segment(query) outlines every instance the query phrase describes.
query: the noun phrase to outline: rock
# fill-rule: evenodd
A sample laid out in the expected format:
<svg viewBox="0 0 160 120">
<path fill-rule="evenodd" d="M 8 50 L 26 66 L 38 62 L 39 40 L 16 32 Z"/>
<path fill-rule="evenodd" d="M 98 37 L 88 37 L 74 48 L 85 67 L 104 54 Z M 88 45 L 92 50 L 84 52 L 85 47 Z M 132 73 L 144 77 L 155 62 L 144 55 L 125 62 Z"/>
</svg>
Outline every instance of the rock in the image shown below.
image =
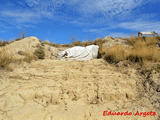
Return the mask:
<svg viewBox="0 0 160 120">
<path fill-rule="evenodd" d="M 128 46 L 127 41 L 122 39 L 109 37 L 105 37 L 105 39 L 104 37 L 105 43 L 101 46 L 107 48 L 117 45 L 121 45 L 129 47 Z"/>
</svg>

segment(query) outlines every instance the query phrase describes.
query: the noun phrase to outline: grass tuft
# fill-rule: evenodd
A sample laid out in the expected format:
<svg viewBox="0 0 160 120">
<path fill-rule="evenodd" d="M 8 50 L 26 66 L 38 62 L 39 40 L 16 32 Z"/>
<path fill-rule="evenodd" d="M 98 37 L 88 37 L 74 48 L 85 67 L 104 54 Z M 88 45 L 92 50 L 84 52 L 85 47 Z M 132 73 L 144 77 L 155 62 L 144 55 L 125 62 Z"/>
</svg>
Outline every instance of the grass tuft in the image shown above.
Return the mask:
<svg viewBox="0 0 160 120">
<path fill-rule="evenodd" d="M 128 60 L 135 63 L 142 63 L 146 61 L 155 62 L 159 62 L 160 60 L 160 51 L 157 47 L 157 44 L 159 40 L 155 37 L 145 37 L 147 38 L 138 37 L 140 38 L 132 36 L 129 38 L 125 40 L 127 40 L 129 45 L 128 47 L 122 46 L 117 45 L 107 49 L 103 48 L 104 59 L 110 63 L 116 63 L 124 60 Z"/>
<path fill-rule="evenodd" d="M 13 57 L 9 55 L 8 51 L 6 49 L 2 48 L 0 51 L 0 68 L 5 68 L 13 61 Z"/>
</svg>

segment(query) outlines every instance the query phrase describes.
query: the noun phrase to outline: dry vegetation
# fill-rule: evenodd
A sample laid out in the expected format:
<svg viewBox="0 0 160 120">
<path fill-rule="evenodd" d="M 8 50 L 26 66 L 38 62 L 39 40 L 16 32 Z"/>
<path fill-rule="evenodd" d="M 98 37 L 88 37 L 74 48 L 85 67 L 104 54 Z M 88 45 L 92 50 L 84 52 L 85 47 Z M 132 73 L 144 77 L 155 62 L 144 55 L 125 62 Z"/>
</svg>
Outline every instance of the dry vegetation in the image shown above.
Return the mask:
<svg viewBox="0 0 160 120">
<path fill-rule="evenodd" d="M 44 59 L 45 55 L 45 53 L 43 49 L 42 43 L 43 43 L 42 41 L 38 39 L 40 43 L 39 47 L 38 45 L 37 47 L 38 48 L 34 50 L 36 51 L 30 50 L 32 51 L 25 50 L 30 48 L 24 48 L 24 51 L 23 48 L 16 53 L 12 53 L 12 52 L 16 46 L 16 44 L 16 42 L 14 47 L 13 45 L 12 47 L 13 43 L 24 39 L 17 38 L 17 39 L 11 41 L 5 42 L 7 41 L 0 41 L 0 69 L 8 69 L 11 63 L 14 63 L 16 65 L 20 64 L 24 62 L 30 63 L 33 60 Z M 21 44 L 22 47 L 24 43 L 24 47 L 25 46 L 29 46 L 27 47 L 31 46 L 32 43 L 25 41 L 23 44 L 23 42 L 17 44 Z M 12 44 L 11 47 L 10 44 L 11 44 Z M 26 42 L 28 43 L 25 43 Z"/>
<path fill-rule="evenodd" d="M 159 62 L 160 60 L 160 55 L 159 57 L 160 51 L 156 46 L 159 40 L 159 39 L 155 38 L 157 37 L 140 38 L 132 36 L 131 38 L 125 39 L 127 40 L 129 45 L 128 47 L 121 45 L 114 46 L 110 48 L 103 48 L 102 52 L 105 60 L 111 63 L 118 63 L 119 61 L 128 60 L 132 62 L 142 63 L 146 61 L 153 62 Z"/>
<path fill-rule="evenodd" d="M 37 60 L 38 58 L 38 57 L 31 53 L 26 53 L 28 54 L 25 54 L 23 59 L 21 59 L 22 62 L 26 62 L 29 63 L 33 60 Z"/>
<path fill-rule="evenodd" d="M 8 51 L 5 49 L 1 49 L 0 52 L 0 69 L 5 68 L 13 61 L 13 57 L 9 55 Z"/>
<path fill-rule="evenodd" d="M 7 50 L 6 47 L 0 47 L 0 69 L 5 69 L 12 66 L 11 70 L 16 66 L 22 62 L 28 62 L 31 64 L 24 64 L 24 66 L 17 67 L 14 71 L 1 74 L 0 78 L 2 78 L 1 93 L 0 97 L 2 102 L 0 106 L 4 111 L 0 112 L 0 118 L 7 118 L 10 120 L 14 118 L 18 120 L 31 118 L 40 119 L 56 119 L 68 116 L 67 118 L 74 115 L 73 119 L 78 119 L 76 108 L 79 108 L 78 118 L 84 115 L 85 120 L 97 118 L 103 113 L 99 110 L 105 110 L 104 106 L 106 106 L 114 111 L 127 110 L 131 111 L 140 110 L 148 111 L 151 110 L 156 112 L 160 110 L 159 97 L 159 83 L 160 64 L 156 64 L 152 67 L 152 65 L 140 67 L 140 69 L 133 69 L 129 67 L 116 67 L 106 63 L 102 59 L 87 61 L 66 61 L 66 62 L 58 60 L 46 59 L 41 61 L 31 62 L 33 60 L 44 59 L 48 46 L 43 46 L 46 44 L 56 47 L 61 47 L 84 46 L 94 44 L 99 46 L 99 50 L 100 58 L 104 58 L 108 63 L 119 63 L 121 61 L 130 61 L 134 63 L 143 63 L 147 61 L 151 64 L 160 61 L 160 50 L 157 45 L 160 40 L 159 38 L 150 37 L 146 38 L 138 38 L 133 36 L 125 39 L 128 42 L 117 45 L 112 44 L 108 39 L 108 44 L 114 45 L 111 47 L 105 47 L 105 39 L 99 38 L 92 42 L 88 41 L 83 42 L 77 41 L 67 45 L 61 45 L 48 42 L 43 43 L 41 40 L 39 44 L 33 44 L 34 46 L 31 51 L 30 51 L 24 47 L 29 40 L 33 41 L 36 39 L 30 38 L 23 42 L 22 49 L 18 49 L 15 54 L 18 58 L 9 53 L 9 48 L 11 52 L 17 46 L 17 42 L 14 46 L 9 46 Z M 133 115 L 130 119 L 136 119 Z M 55 115 L 60 112 L 65 114 L 61 114 Z M 33 113 L 37 113 L 35 117 Z M 74 112 L 76 114 L 69 114 Z M 160 117 L 156 116 L 158 120 Z"/>
<path fill-rule="evenodd" d="M 117 63 L 124 60 L 128 60 L 135 63 L 143 63 L 146 61 L 152 62 L 156 62 L 160 61 L 160 55 L 159 57 L 160 51 L 157 47 L 157 43 L 160 41 L 160 37 L 138 37 L 132 36 L 129 38 L 122 38 L 122 39 L 127 41 L 128 45 L 128 47 L 127 47 L 123 45 L 116 45 L 110 48 L 106 48 L 101 46 L 105 43 L 105 40 L 101 38 L 97 38 L 97 39 L 91 42 L 92 41 L 88 41 L 80 42 L 79 40 L 75 41 L 70 44 L 65 44 L 61 45 L 52 43 L 44 43 L 56 47 L 65 47 L 82 46 L 87 46 L 93 44 L 98 45 L 99 47 L 99 56 L 100 58 L 104 58 L 107 62 L 112 63 Z"/>
<path fill-rule="evenodd" d="M 0 41 L 0 47 L 4 46 L 10 43 L 6 41 Z"/>
<path fill-rule="evenodd" d="M 97 38 L 97 39 L 93 41 L 89 41 L 87 40 L 82 42 L 78 40 L 73 42 L 69 44 L 59 44 L 47 42 L 42 43 L 45 44 L 56 47 L 67 47 L 80 46 L 86 46 L 94 44 L 98 45 L 99 43 L 99 45 L 105 42 L 104 41 L 102 38 Z"/>
<path fill-rule="evenodd" d="M 30 63 L 32 60 L 37 60 L 38 59 L 37 56 L 36 56 L 31 53 L 26 53 L 22 55 L 25 57 L 20 58 L 16 58 L 16 56 L 11 56 L 13 55 L 9 54 L 8 50 L 7 50 L 4 48 L 3 47 L 0 51 L 0 69 L 10 69 L 9 66 L 11 63 L 20 64 L 24 62 Z"/>
<path fill-rule="evenodd" d="M 40 46 L 34 51 L 34 55 L 37 56 L 38 59 L 44 59 L 45 58 L 45 54 L 44 49 Z"/>
<path fill-rule="evenodd" d="M 160 60 L 160 51 L 157 46 L 157 44 L 160 40 L 160 37 L 143 37 L 139 38 L 134 36 L 129 37 L 131 38 L 123 38 L 123 40 L 126 40 L 128 44 L 128 46 L 120 45 L 116 45 L 109 48 L 102 47 L 102 46 L 105 42 L 105 40 L 101 38 L 97 38 L 97 39 L 91 42 L 92 41 L 87 41 L 81 42 L 78 40 L 79 41 L 75 41 L 70 44 L 63 44 L 63 45 L 47 42 L 49 41 L 44 42 L 40 41 L 42 46 L 37 48 L 34 52 L 35 53 L 22 53 L 20 50 L 19 54 L 24 56 L 24 58 L 20 60 L 14 59 L 13 56 L 10 56 L 7 51 L 7 50 L 2 49 L 0 52 L 0 67 L 3 68 L 14 61 L 20 61 L 31 62 L 32 60 L 43 59 L 45 58 L 45 53 L 43 48 L 41 47 L 44 46 L 46 44 L 59 48 L 60 47 L 64 47 L 83 46 L 87 46 L 93 44 L 98 45 L 99 47 L 99 58 L 104 58 L 107 62 L 112 63 L 117 63 L 125 60 L 138 63 L 151 62 L 159 62 Z M 1 41 L 0 44 L 0 46 L 4 46 L 10 43 L 11 42 L 7 42 Z"/>
</svg>

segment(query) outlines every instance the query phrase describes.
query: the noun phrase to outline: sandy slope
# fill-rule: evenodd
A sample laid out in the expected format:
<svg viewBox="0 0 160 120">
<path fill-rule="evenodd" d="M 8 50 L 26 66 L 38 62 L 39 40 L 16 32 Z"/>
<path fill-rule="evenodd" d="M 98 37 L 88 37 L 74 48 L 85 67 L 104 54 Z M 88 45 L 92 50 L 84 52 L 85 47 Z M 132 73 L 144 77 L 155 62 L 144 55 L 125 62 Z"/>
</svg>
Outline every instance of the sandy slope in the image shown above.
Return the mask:
<svg viewBox="0 0 160 120">
<path fill-rule="evenodd" d="M 143 112 L 155 111 L 151 104 L 146 98 L 141 95 L 139 81 L 142 79 L 137 75 L 135 70 L 130 68 L 125 68 L 120 71 L 116 70 L 116 68 L 112 66 L 107 64 L 101 59 L 86 61 L 64 61 L 56 60 L 47 59 L 43 60 L 34 61 L 30 64 L 26 63 L 20 66 L 17 66 L 12 72 L 8 72 L 0 71 L 0 120 L 156 120 L 156 117 L 150 117 L 134 116 L 134 115 L 126 117 L 127 116 L 103 116 L 103 110 L 111 110 L 117 112 L 129 111 L 135 113 L 138 109 L 140 112 L 145 111 Z"/>
</svg>

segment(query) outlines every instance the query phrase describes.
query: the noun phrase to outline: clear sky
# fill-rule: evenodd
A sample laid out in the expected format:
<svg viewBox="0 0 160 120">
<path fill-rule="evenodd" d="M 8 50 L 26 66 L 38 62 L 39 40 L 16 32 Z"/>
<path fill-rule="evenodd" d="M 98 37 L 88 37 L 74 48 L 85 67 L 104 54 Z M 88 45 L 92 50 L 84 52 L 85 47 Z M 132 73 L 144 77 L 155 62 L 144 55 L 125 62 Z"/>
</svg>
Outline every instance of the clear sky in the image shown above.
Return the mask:
<svg viewBox="0 0 160 120">
<path fill-rule="evenodd" d="M 0 40 L 11 40 L 19 37 L 22 29 L 26 32 L 27 36 L 35 36 L 42 40 L 50 40 L 51 42 L 63 44 L 64 43 L 71 43 L 70 39 L 72 35 L 77 40 L 82 40 L 80 41 L 89 40 L 93 40 L 100 37 L 110 36 L 117 37 L 124 37 L 129 36 L 133 34 L 137 35 L 137 31 L 155 31 L 160 33 L 160 0 L 0 0 Z"/>
</svg>

